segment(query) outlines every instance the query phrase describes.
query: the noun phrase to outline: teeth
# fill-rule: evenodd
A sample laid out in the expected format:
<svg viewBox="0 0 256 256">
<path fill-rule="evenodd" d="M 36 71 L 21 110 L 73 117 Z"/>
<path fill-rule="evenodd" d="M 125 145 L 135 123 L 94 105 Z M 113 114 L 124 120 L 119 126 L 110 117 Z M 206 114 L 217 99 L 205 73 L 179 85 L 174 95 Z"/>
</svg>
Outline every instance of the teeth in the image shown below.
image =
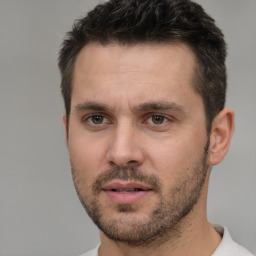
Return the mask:
<svg viewBox="0 0 256 256">
<path fill-rule="evenodd" d="M 126 190 L 118 189 L 113 189 L 113 191 L 122 193 L 126 193 L 133 192 L 142 191 L 142 189 L 136 188 L 134 189 L 124 189 Z"/>
</svg>

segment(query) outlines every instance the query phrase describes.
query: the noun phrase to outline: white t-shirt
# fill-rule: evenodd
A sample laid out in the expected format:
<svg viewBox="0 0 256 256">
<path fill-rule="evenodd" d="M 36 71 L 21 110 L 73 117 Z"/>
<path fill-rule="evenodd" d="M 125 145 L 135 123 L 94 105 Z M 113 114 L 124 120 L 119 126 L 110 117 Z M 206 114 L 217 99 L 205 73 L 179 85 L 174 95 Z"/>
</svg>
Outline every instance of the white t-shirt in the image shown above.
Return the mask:
<svg viewBox="0 0 256 256">
<path fill-rule="evenodd" d="M 222 236 L 222 240 L 221 242 L 215 251 L 212 255 L 213 256 L 255 256 L 249 252 L 249 251 L 232 240 L 232 239 L 227 229 L 227 228 L 215 225 L 214 227 Z M 82 255 L 80 256 L 98 256 L 98 253 L 99 245 L 93 249 Z"/>
</svg>

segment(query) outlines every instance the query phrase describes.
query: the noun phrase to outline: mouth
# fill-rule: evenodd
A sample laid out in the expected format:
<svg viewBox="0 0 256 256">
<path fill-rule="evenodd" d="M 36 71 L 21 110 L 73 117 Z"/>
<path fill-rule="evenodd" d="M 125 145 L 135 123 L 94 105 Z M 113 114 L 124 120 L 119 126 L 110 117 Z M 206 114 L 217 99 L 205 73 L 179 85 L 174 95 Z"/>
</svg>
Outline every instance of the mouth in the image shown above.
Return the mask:
<svg viewBox="0 0 256 256">
<path fill-rule="evenodd" d="M 121 193 L 128 193 L 142 191 L 146 191 L 144 190 L 139 188 L 135 188 L 133 189 L 111 189 L 111 191 Z"/>
<path fill-rule="evenodd" d="M 130 182 L 116 181 L 110 183 L 103 187 L 103 190 L 109 199 L 113 202 L 117 204 L 133 204 L 147 196 L 153 192 L 152 188 L 140 183 L 134 182 Z"/>
</svg>

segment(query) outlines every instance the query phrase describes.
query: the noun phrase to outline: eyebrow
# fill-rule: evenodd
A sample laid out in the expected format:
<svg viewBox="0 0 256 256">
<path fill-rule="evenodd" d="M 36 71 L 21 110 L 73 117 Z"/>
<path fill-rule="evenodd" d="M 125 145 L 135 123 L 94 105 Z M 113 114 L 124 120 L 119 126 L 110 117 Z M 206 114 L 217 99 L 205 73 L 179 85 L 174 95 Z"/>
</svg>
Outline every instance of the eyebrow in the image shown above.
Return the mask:
<svg viewBox="0 0 256 256">
<path fill-rule="evenodd" d="M 172 102 L 160 101 L 162 102 L 151 102 L 143 103 L 135 107 L 135 111 L 141 111 L 158 110 L 156 111 L 163 110 L 169 110 L 180 112 L 186 112 L 183 106 L 180 105 L 176 103 Z"/>
<path fill-rule="evenodd" d="M 93 102 L 84 102 L 86 103 L 81 103 L 76 105 L 75 107 L 75 111 L 78 112 L 84 111 L 87 110 L 101 111 L 105 111 L 109 110 L 109 107 L 106 105 L 101 103 Z"/>
<path fill-rule="evenodd" d="M 156 102 L 152 101 L 153 102 L 148 102 L 139 104 L 139 105 L 134 107 L 133 110 L 136 112 L 155 111 L 161 111 L 159 110 L 165 111 L 163 110 L 170 111 L 181 112 L 185 113 L 186 112 L 183 106 L 173 102 L 159 101 Z M 78 104 L 75 107 L 75 111 L 78 112 L 87 111 L 89 110 L 106 112 L 107 111 L 111 111 L 112 109 L 107 105 L 102 103 L 94 102 L 86 102 Z"/>
</svg>

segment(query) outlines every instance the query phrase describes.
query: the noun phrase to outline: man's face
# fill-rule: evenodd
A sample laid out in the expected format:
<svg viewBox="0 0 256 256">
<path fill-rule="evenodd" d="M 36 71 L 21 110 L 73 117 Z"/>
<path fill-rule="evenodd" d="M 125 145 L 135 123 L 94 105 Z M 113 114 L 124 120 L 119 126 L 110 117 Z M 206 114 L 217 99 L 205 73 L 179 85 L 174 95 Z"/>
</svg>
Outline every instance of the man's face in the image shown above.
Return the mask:
<svg viewBox="0 0 256 256">
<path fill-rule="evenodd" d="M 115 44 L 106 46 L 92 44 L 84 47 L 79 54 L 75 64 L 68 134 L 67 138 L 72 168 L 74 183 L 81 201 L 88 213 L 104 233 L 112 239 L 134 245 L 144 244 L 171 229 L 189 214 L 196 203 L 201 200 L 201 190 L 206 181 L 208 137 L 206 131 L 206 121 L 202 98 L 193 89 L 192 83 L 194 74 L 194 54 L 185 44 L 139 45 L 126 47 Z"/>
</svg>

